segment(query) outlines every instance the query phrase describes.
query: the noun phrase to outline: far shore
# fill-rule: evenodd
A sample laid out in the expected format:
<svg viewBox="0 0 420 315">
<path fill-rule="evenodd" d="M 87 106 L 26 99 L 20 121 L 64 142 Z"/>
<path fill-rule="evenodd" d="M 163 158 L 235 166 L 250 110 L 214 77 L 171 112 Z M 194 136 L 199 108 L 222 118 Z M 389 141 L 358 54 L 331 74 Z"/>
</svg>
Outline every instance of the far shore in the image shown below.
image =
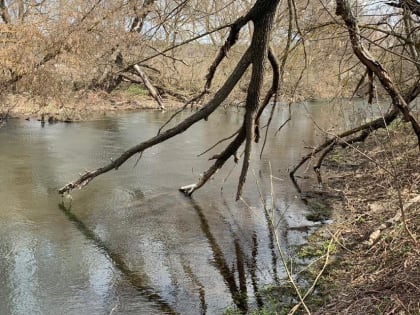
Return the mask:
<svg viewBox="0 0 420 315">
<path fill-rule="evenodd" d="M 59 99 L 51 98 L 43 99 L 39 97 L 34 98 L 24 95 L 7 95 L 0 106 L 0 120 L 5 119 L 17 119 L 36 120 L 48 122 L 71 122 L 93 120 L 119 113 L 146 110 L 160 110 L 156 101 L 151 97 L 147 95 L 111 95 L 99 92 L 85 92 L 76 96 L 72 96 L 66 99 L 61 98 Z M 174 110 L 182 107 L 184 103 L 174 98 L 163 98 L 163 104 L 166 110 Z"/>
<path fill-rule="evenodd" d="M 155 110 L 160 111 L 158 103 L 150 96 L 146 94 L 142 94 L 138 95 L 126 93 L 113 93 L 109 94 L 101 91 L 83 91 L 66 96 L 54 97 L 46 97 L 32 96 L 26 93 L 16 94 L 10 94 L 3 96 L 0 105 L 0 121 L 10 119 L 16 119 L 35 120 L 47 122 L 71 122 L 95 120 L 121 113 L 148 110 Z M 161 99 L 166 111 L 181 109 L 187 103 L 172 96 L 166 96 Z M 296 103 L 307 101 L 312 102 L 326 101 L 328 99 L 322 98 L 306 98 L 302 96 L 298 96 L 292 100 Z M 244 106 L 244 102 L 234 100 L 236 99 L 243 99 L 245 95 L 230 98 L 227 103 L 232 106 L 240 107 Z M 291 100 L 286 99 L 281 102 L 289 103 Z"/>
</svg>

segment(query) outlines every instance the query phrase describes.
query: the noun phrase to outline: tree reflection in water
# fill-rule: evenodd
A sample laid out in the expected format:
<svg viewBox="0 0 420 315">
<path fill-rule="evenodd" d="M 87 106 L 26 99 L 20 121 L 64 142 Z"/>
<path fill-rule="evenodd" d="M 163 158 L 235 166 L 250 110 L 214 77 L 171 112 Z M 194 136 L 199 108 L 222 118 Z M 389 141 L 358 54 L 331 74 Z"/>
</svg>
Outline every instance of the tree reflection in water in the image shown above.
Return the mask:
<svg viewBox="0 0 420 315">
<path fill-rule="evenodd" d="M 122 276 L 143 296 L 158 306 L 160 310 L 166 314 L 178 314 L 154 289 L 148 282 L 146 276 L 139 275 L 138 273 L 134 272 L 129 268 L 120 255 L 114 252 L 90 229 L 73 213 L 71 211 L 71 206 L 65 206 L 64 203 L 60 203 L 59 208 L 65 215 L 86 238 L 90 241 L 112 262 L 116 269 L 120 271 Z"/>
<path fill-rule="evenodd" d="M 243 236 L 238 236 L 238 232 L 235 232 L 230 223 L 229 228 L 232 244 L 234 249 L 232 254 L 223 249 L 218 242 L 204 213 L 203 208 L 193 199 L 189 199 L 189 202 L 199 218 L 200 228 L 208 243 L 212 256 L 212 264 L 222 277 L 224 282 L 230 293 L 232 302 L 243 314 L 248 311 L 250 302 L 247 281 L 250 283 L 257 306 L 262 306 L 262 300 L 258 292 L 257 257 L 259 252 L 257 233 L 255 230 L 252 232 L 248 248 L 244 251 Z M 149 278 L 146 274 L 133 271 L 127 264 L 122 256 L 111 249 L 80 219 L 71 210 L 71 206 L 66 206 L 62 202 L 59 206 L 60 210 L 64 213 L 68 220 L 72 222 L 78 230 L 104 254 L 121 274 L 141 295 L 157 305 L 160 310 L 166 314 L 176 314 L 177 312 L 172 305 L 159 294 L 157 289 L 153 287 Z M 206 301 L 206 290 L 198 275 L 194 273 L 193 268 L 186 258 L 181 257 L 181 265 L 186 276 L 190 281 L 198 294 L 200 314 L 205 314 L 208 310 L 208 305 Z M 272 269 L 271 273 L 274 281 L 279 281 L 277 270 L 277 256 L 272 231 L 268 228 L 268 239 L 270 244 L 268 244 L 272 257 L 271 261 Z M 266 218 L 267 228 L 269 225 L 268 217 Z M 226 258 L 231 257 L 230 261 Z M 224 204 L 228 207 L 228 203 Z"/>
</svg>

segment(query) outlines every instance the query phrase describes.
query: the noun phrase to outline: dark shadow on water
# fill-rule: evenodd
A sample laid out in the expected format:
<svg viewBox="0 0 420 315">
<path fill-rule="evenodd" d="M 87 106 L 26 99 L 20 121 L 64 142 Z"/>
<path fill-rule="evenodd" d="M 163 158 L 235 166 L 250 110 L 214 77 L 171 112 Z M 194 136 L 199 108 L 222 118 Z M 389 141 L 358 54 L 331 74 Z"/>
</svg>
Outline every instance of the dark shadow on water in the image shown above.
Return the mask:
<svg viewBox="0 0 420 315">
<path fill-rule="evenodd" d="M 247 302 L 247 296 L 246 292 L 241 292 L 236 282 L 235 277 L 235 271 L 234 267 L 230 268 L 228 264 L 222 249 L 218 244 L 216 239 L 212 233 L 206 217 L 205 216 L 202 208 L 191 198 L 192 206 L 196 211 L 200 220 L 200 226 L 202 231 L 207 239 L 213 254 L 214 264 L 219 271 L 225 282 L 231 294 L 234 304 L 244 313 L 246 313 L 248 307 Z"/>
<path fill-rule="evenodd" d="M 257 259 L 259 248 L 257 232 L 253 231 L 250 235 L 249 244 L 245 246 L 248 251 L 245 251 L 241 239 L 247 235 L 239 237 L 232 226 L 229 227 L 233 248 L 234 262 L 229 262 L 227 258 L 227 254 L 218 242 L 205 215 L 202 207 L 193 199 L 188 199 L 199 218 L 201 231 L 206 238 L 213 255 L 213 266 L 217 269 L 230 293 L 232 301 L 242 314 L 246 314 L 249 309 L 249 294 L 247 291 L 247 276 L 252 288 L 257 306 L 261 307 L 263 303 L 259 293 L 257 270 L 258 270 Z M 160 311 L 164 314 L 178 314 L 159 294 L 148 282 L 146 278 L 132 271 L 127 265 L 121 255 L 113 251 L 87 226 L 71 211 L 71 206 L 67 207 L 62 203 L 58 207 L 81 233 L 101 251 L 112 263 L 116 269 L 120 271 L 122 275 L 139 293 L 150 301 L 156 304 Z M 205 294 L 205 287 L 200 281 L 199 277 L 193 272 L 193 268 L 189 265 L 188 261 L 183 261 L 182 266 L 185 273 L 196 289 L 200 303 L 200 314 L 206 314 L 208 307 Z M 269 236 L 269 245 L 272 256 L 273 279 L 278 282 L 277 265 L 277 257 L 275 250 L 274 238 L 268 226 Z M 266 224 L 269 225 L 268 219 Z"/>
<path fill-rule="evenodd" d="M 121 256 L 113 251 L 91 230 L 73 213 L 71 211 L 71 206 L 67 207 L 63 203 L 59 203 L 59 208 L 65 215 L 85 237 L 95 245 L 112 263 L 116 269 L 120 271 L 123 276 L 141 295 L 157 305 L 163 314 L 178 314 L 154 289 L 146 283 L 145 279 L 129 269 Z"/>
<path fill-rule="evenodd" d="M 274 236 L 271 220 L 267 212 L 268 211 L 264 211 L 264 217 L 267 225 L 269 241 L 269 246 L 271 254 L 272 261 L 270 262 L 272 263 L 273 277 L 274 282 L 278 285 L 280 284 L 280 280 L 278 274 L 278 270 L 277 266 L 278 262 L 278 258 L 276 253 L 277 251 L 277 244 L 275 244 L 275 234 Z M 286 230 L 288 229 L 283 229 Z"/>
<path fill-rule="evenodd" d="M 256 299 L 257 305 L 260 309 L 263 305 L 263 302 L 259 293 L 258 282 L 258 278 L 256 274 L 257 268 L 257 259 L 256 259 L 258 255 L 258 244 L 257 233 L 254 231 L 252 235 L 252 247 L 251 258 L 248 262 L 248 267 L 251 277 L 251 281 L 254 292 Z"/>
<path fill-rule="evenodd" d="M 207 311 L 208 306 L 205 299 L 205 290 L 204 286 L 201 282 L 197 276 L 193 271 L 191 267 L 188 263 L 184 262 L 181 264 L 186 275 L 190 278 L 192 282 L 198 289 L 200 304 L 200 315 L 205 315 Z"/>
<path fill-rule="evenodd" d="M 251 253 L 251 257 L 247 257 L 239 245 L 240 243 L 240 238 L 234 230 L 231 223 L 229 223 L 230 227 L 230 231 L 235 243 L 235 247 L 237 252 L 237 259 L 239 260 L 242 255 L 244 257 L 240 259 L 246 262 L 245 263 L 248 268 L 248 270 L 257 305 L 259 308 L 263 306 L 263 302 L 259 293 L 257 270 L 258 266 L 257 267 L 258 245 L 257 232 L 254 230 L 252 233 L 250 249 Z M 231 212 L 229 204 L 224 197 L 223 200 L 223 205 L 227 208 L 229 213 L 233 213 Z M 234 224 L 236 224 L 240 232 L 243 236 L 245 235 L 237 221 L 234 218 Z"/>
<path fill-rule="evenodd" d="M 236 307 L 244 314 L 248 313 L 249 305 L 248 306 L 249 300 L 247 289 L 247 276 L 249 275 L 258 307 L 262 307 L 262 301 L 258 292 L 258 284 L 256 272 L 257 268 L 257 260 L 258 248 L 257 235 L 255 231 L 252 234 L 251 257 L 248 258 L 242 247 L 240 240 L 230 228 L 235 252 L 235 262 L 230 266 L 222 249 L 212 232 L 209 224 L 202 208 L 191 198 L 191 202 L 200 220 L 200 226 L 203 233 L 207 239 L 213 254 L 214 264 L 222 277 L 231 295 L 232 300 Z"/>
</svg>

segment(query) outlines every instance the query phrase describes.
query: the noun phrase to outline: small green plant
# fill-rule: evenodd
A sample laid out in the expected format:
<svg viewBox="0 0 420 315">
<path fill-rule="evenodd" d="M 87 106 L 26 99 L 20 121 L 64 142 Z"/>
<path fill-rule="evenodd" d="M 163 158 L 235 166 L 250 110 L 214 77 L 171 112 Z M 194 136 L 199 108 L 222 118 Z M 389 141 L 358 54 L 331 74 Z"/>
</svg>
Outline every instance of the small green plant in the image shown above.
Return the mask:
<svg viewBox="0 0 420 315">
<path fill-rule="evenodd" d="M 298 257 L 302 259 L 309 259 L 317 257 L 321 257 L 323 255 L 323 251 L 317 246 L 311 245 L 306 245 L 302 247 L 297 254 Z"/>
<path fill-rule="evenodd" d="M 303 246 L 301 248 L 297 254 L 298 257 L 304 259 L 318 258 L 324 255 L 329 251 L 330 255 L 336 252 L 337 250 L 336 245 L 335 243 L 331 243 L 330 240 L 326 240 L 320 243 L 310 243 Z"/>
<path fill-rule="evenodd" d="M 343 155 L 342 153 L 337 151 L 334 151 L 329 155 L 328 160 L 330 160 L 332 162 L 339 163 L 343 162 L 345 160 Z"/>
<path fill-rule="evenodd" d="M 332 214 L 332 210 L 331 207 L 321 202 L 317 201 L 310 201 L 308 205 L 311 211 L 306 217 L 308 220 L 313 221 L 324 221 L 330 219 Z"/>
<path fill-rule="evenodd" d="M 135 84 L 132 84 L 126 89 L 126 93 L 130 95 L 147 95 L 148 93 L 149 92 L 140 86 Z"/>
</svg>

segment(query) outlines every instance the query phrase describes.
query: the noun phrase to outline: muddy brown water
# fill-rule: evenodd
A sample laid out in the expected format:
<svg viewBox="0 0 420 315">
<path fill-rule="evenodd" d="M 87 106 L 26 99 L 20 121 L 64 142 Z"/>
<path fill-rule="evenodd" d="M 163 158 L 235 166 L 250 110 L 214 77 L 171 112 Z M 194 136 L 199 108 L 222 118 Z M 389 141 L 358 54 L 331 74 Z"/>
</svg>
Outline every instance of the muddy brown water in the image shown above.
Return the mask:
<svg viewBox="0 0 420 315">
<path fill-rule="evenodd" d="M 293 107 L 293 120 L 274 137 L 274 131 L 288 115 L 284 105 L 277 110 L 262 158 L 259 160 L 259 144 L 253 158 L 244 195 L 246 203 L 233 201 L 240 168 L 231 161 L 204 187 L 188 199 L 176 190 L 180 186 L 193 183 L 210 164 L 208 158 L 219 151 L 224 145 L 201 157 L 196 156 L 222 138 L 233 133 L 240 126 L 242 110 L 219 110 L 206 122 L 201 122 L 183 134 L 145 152 L 136 166 L 134 158 L 118 170 L 99 177 L 83 190 L 72 192 L 73 202 L 62 205 L 56 190 L 80 173 L 106 163 L 125 149 L 155 134 L 172 113 L 148 112 L 125 114 L 96 121 L 68 124 L 47 124 L 42 127 L 38 121 L 10 121 L 0 129 L 0 314 L 181 314 L 219 314 L 235 304 L 244 310 L 260 303 L 254 293 L 268 285 L 281 281 L 285 276 L 263 213 L 258 188 L 267 200 L 274 198 L 276 218 L 280 218 L 279 232 L 284 250 L 292 256 L 296 246 L 303 243 L 313 224 L 305 219 L 306 207 L 299 199 L 287 175 L 287 169 L 299 160 L 307 146 L 311 146 L 324 137 L 314 126 L 313 119 L 323 126 L 333 126 L 343 121 L 343 106 L 318 102 Z M 354 120 L 366 119 L 366 113 L 360 114 L 358 107 L 349 107 L 344 123 L 349 127 Z M 270 162 L 275 179 L 273 183 L 274 196 L 270 191 Z M 189 114 L 184 112 L 176 121 Z"/>
</svg>

